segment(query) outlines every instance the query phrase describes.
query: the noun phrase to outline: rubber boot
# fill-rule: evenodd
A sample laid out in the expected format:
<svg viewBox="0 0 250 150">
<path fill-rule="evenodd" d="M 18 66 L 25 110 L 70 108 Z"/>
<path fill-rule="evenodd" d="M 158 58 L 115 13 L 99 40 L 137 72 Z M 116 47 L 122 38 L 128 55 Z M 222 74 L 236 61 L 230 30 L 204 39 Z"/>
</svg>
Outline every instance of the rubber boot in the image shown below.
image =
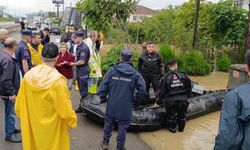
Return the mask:
<svg viewBox="0 0 250 150">
<path fill-rule="evenodd" d="M 175 115 L 173 116 L 169 116 L 168 119 L 169 131 L 173 133 L 176 133 L 177 128 L 176 130 L 177 124 L 176 116 Z"/>
<path fill-rule="evenodd" d="M 108 150 L 109 145 L 109 141 L 105 140 L 103 140 L 101 144 L 102 149 L 104 150 Z"/>
<path fill-rule="evenodd" d="M 97 84 L 92 84 L 92 86 L 87 88 L 89 89 L 88 90 L 89 94 L 95 95 L 97 92 Z"/>
<path fill-rule="evenodd" d="M 183 132 L 186 124 L 186 119 L 180 119 L 178 122 L 178 130 L 179 132 Z"/>
<path fill-rule="evenodd" d="M 76 79 L 75 84 L 75 90 L 78 91 L 79 91 L 78 81 Z"/>
<path fill-rule="evenodd" d="M 83 111 L 81 107 L 81 104 L 79 104 L 79 106 L 75 111 L 75 113 L 82 113 Z"/>
</svg>

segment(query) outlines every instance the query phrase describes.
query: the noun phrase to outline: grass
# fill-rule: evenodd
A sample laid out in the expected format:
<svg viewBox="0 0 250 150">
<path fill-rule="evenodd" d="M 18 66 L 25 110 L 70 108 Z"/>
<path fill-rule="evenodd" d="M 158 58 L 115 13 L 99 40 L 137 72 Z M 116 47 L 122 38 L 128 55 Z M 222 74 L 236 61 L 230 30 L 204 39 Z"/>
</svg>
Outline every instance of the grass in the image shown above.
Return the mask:
<svg viewBox="0 0 250 150">
<path fill-rule="evenodd" d="M 14 21 L 16 20 L 8 18 L 2 17 L 0 17 L 0 22 L 7 22 Z"/>
</svg>

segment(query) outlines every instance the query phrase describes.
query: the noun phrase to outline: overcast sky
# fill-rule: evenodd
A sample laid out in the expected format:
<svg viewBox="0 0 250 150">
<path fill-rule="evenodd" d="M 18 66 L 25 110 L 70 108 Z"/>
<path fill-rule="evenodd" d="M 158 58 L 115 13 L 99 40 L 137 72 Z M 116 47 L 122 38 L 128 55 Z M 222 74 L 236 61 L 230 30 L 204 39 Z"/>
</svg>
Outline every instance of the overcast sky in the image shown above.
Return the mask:
<svg viewBox="0 0 250 150">
<path fill-rule="evenodd" d="M 23 15 L 26 13 L 33 12 L 37 12 L 41 10 L 44 11 L 56 11 L 56 9 L 54 5 L 52 4 L 52 0 L 0 0 L 0 6 L 7 6 L 7 10 L 6 11 L 15 16 Z M 168 5 L 179 5 L 189 0 L 140 0 L 140 4 L 153 9 L 159 9 L 164 8 Z M 77 1 L 80 1 L 78 0 L 64 0 L 65 2 L 65 6 L 70 6 L 70 2 L 74 6 Z M 211 0 L 210 1 L 216 2 L 219 0 Z"/>
</svg>

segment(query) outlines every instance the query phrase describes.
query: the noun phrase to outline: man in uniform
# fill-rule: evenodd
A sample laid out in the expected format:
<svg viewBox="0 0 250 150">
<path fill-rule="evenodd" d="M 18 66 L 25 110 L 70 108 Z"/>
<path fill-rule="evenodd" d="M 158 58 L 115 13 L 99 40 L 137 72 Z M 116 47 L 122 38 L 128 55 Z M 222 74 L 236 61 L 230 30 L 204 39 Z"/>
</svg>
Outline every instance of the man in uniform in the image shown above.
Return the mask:
<svg viewBox="0 0 250 150">
<path fill-rule="evenodd" d="M 168 63 L 169 71 L 161 82 L 159 97 L 159 100 L 155 102 L 157 103 L 155 105 L 156 107 L 163 102 L 163 99 L 165 101 L 165 105 L 167 118 L 166 118 L 168 126 L 169 126 L 169 130 L 174 133 L 176 132 L 177 124 L 178 126 L 178 130 L 179 132 L 183 132 L 185 127 L 186 121 L 185 113 L 186 113 L 189 104 L 188 100 L 191 96 L 191 92 L 192 90 L 191 85 L 191 81 L 187 75 L 183 72 L 177 71 L 178 66 L 176 61 L 171 59 Z"/>
<path fill-rule="evenodd" d="M 146 98 L 150 98 L 149 94 L 150 84 L 152 83 L 153 88 L 156 95 L 157 96 L 158 96 L 159 88 L 159 83 L 160 79 L 164 76 L 164 66 L 163 61 L 161 57 L 154 49 L 154 44 L 152 43 L 148 43 L 147 46 L 147 51 L 141 55 L 138 61 L 138 69 L 139 71 L 142 75 L 145 81 L 146 85 Z"/>
<path fill-rule="evenodd" d="M 77 31 L 76 33 L 75 31 L 75 44 L 77 44 L 76 57 L 76 61 L 77 62 L 69 64 L 72 66 L 76 66 L 77 80 L 78 81 L 79 89 L 81 97 L 81 101 L 86 97 L 88 96 L 88 80 L 90 71 L 88 63 L 90 56 L 90 51 L 88 47 L 83 41 L 83 36 L 84 36 L 83 32 L 81 32 Z M 78 109 L 75 110 L 77 114 L 78 113 L 82 112 L 80 105 L 79 105 Z"/>
<path fill-rule="evenodd" d="M 108 149 L 109 142 L 111 135 L 114 123 L 118 121 L 117 149 L 118 150 L 124 150 L 125 148 L 126 133 L 129 126 L 132 115 L 132 109 L 133 103 L 135 103 L 139 100 L 144 96 L 146 87 L 143 78 L 139 72 L 131 65 L 132 52 L 128 50 L 123 50 L 121 54 L 120 61 L 119 65 L 112 66 L 106 74 L 101 84 L 99 92 L 101 103 L 107 102 L 107 106 L 105 114 L 105 120 L 103 140 L 102 147 L 104 150 Z M 134 93 L 136 88 L 137 90 L 136 94 Z"/>
<path fill-rule="evenodd" d="M 8 31 L 7 30 L 2 28 L 1 30 L 0 28 L 0 50 L 1 52 L 4 48 L 4 42 L 8 37 Z"/>
<path fill-rule="evenodd" d="M 42 59 L 41 52 L 42 54 L 43 45 L 41 43 L 41 37 L 40 33 L 35 33 L 37 32 L 33 33 L 32 34 L 32 39 L 31 43 L 28 43 L 27 45 L 29 49 L 31 55 L 32 65 L 35 66 L 42 64 Z"/>
<path fill-rule="evenodd" d="M 32 32 L 31 30 L 22 30 L 21 35 L 22 40 L 18 43 L 18 47 L 16 51 L 16 58 L 18 62 L 20 69 L 22 73 L 22 75 L 23 75 L 31 69 L 32 67 L 31 55 L 29 50 L 27 44 L 31 42 L 31 38 Z"/>
</svg>

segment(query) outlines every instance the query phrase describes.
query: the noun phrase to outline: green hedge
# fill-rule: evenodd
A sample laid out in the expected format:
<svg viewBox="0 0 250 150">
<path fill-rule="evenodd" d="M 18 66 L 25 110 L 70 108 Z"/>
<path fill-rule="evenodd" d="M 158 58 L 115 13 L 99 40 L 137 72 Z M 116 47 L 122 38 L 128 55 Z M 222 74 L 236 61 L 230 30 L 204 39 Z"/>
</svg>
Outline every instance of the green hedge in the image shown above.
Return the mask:
<svg viewBox="0 0 250 150">
<path fill-rule="evenodd" d="M 199 52 L 195 50 L 191 50 L 186 53 L 183 53 L 179 54 L 178 59 L 179 65 L 179 69 L 185 71 L 187 74 L 195 76 L 203 76 L 208 75 L 211 71 L 211 65 L 204 59 L 203 55 Z"/>
<path fill-rule="evenodd" d="M 119 61 L 120 54 L 123 49 L 124 49 L 122 45 L 119 45 L 115 46 L 109 50 L 107 54 L 103 57 L 102 58 L 102 73 L 104 74 L 108 71 L 111 66 L 117 64 Z M 137 68 L 138 60 L 140 56 L 140 53 L 136 51 L 133 52 L 132 63 L 135 68 Z"/>
<path fill-rule="evenodd" d="M 178 60 L 179 71 L 180 70 L 185 71 L 187 74 L 197 76 L 203 76 L 208 75 L 211 71 L 211 65 L 206 61 L 201 53 L 195 50 L 191 50 L 185 53 L 181 53 L 178 55 L 175 54 L 171 48 L 167 45 L 161 45 L 160 48 L 160 53 L 163 58 L 165 65 L 169 59 L 174 58 Z M 107 71 L 108 71 L 111 66 L 118 63 L 119 61 L 120 54 L 122 49 L 124 49 L 122 45 L 117 45 L 119 46 L 115 46 L 109 50 L 107 54 L 103 57 L 102 58 L 102 71 L 104 75 Z M 137 69 L 138 60 L 140 56 L 140 52 L 134 51 L 132 61 L 133 66 Z"/>
<path fill-rule="evenodd" d="M 216 62 L 217 71 L 219 71 L 228 72 L 230 68 L 231 64 L 231 59 L 227 56 L 229 55 L 224 54 L 219 57 L 218 58 Z"/>
</svg>

